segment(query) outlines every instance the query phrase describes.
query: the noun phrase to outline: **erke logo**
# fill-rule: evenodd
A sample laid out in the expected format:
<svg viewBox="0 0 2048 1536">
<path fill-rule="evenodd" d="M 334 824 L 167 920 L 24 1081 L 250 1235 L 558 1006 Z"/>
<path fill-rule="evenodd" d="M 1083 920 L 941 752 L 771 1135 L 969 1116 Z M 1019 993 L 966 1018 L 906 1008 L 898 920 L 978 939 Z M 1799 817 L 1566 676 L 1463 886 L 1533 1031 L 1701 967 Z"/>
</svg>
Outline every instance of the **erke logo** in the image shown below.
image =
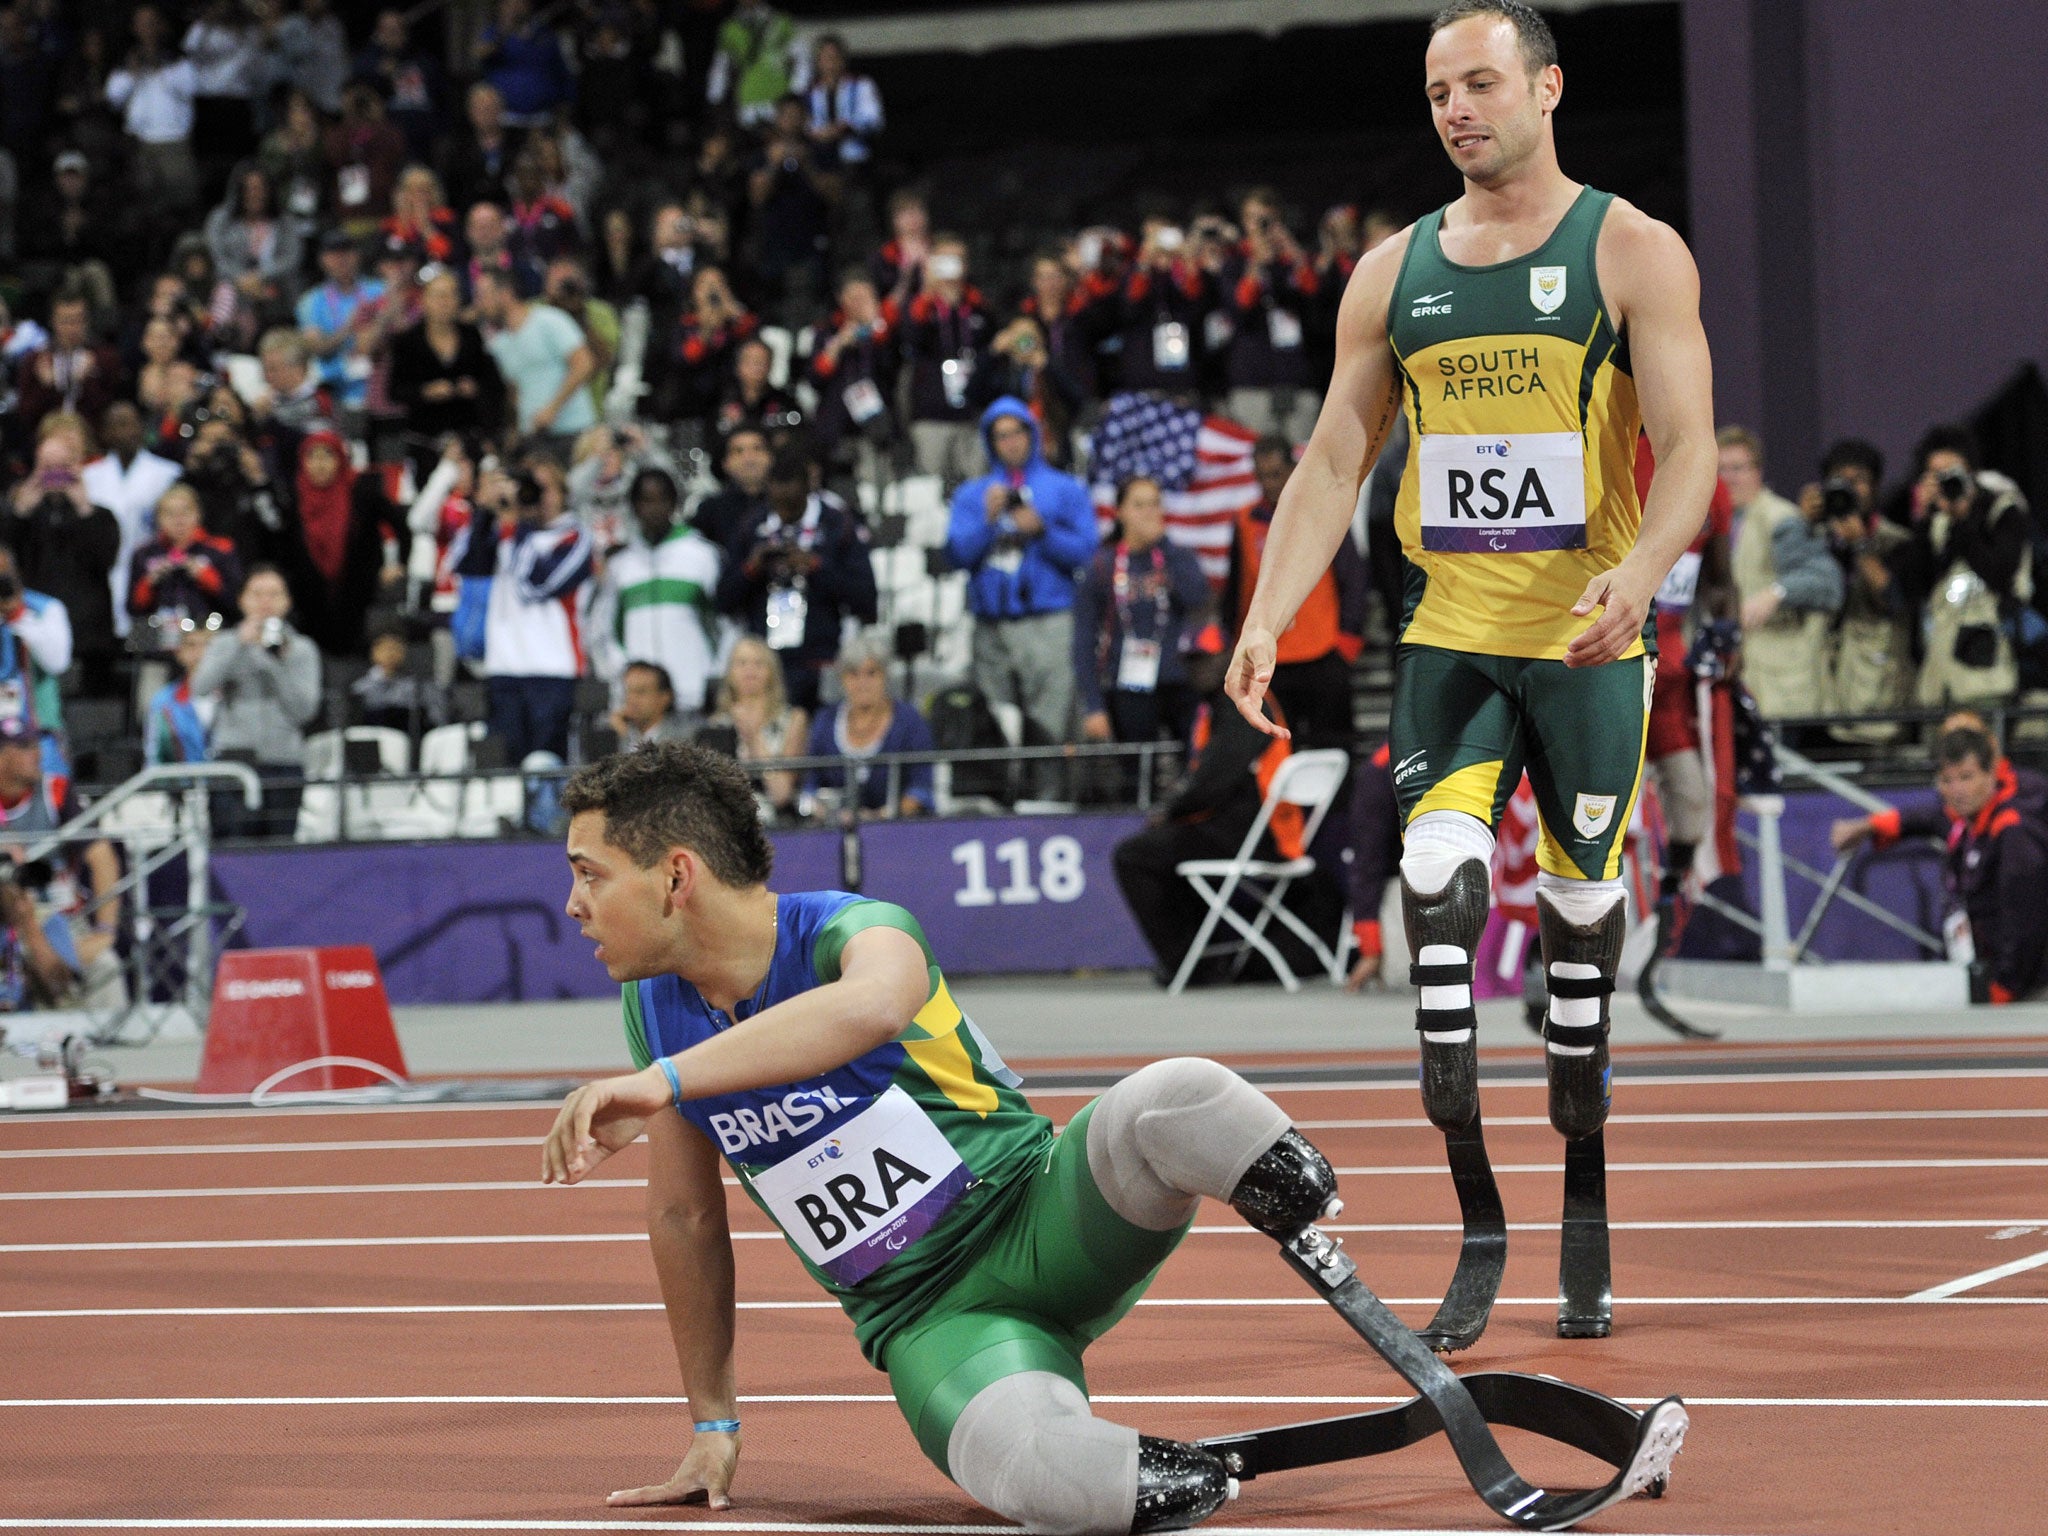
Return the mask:
<svg viewBox="0 0 2048 1536">
<path fill-rule="evenodd" d="M 1555 313 L 1565 301 L 1567 270 L 1564 266 L 1532 267 L 1530 274 L 1530 299 L 1535 308 L 1546 315 Z"/>
<path fill-rule="evenodd" d="M 1420 296 L 1411 301 L 1411 318 L 1420 318 L 1430 315 L 1446 315 L 1452 313 L 1452 306 L 1441 301 L 1449 298 L 1455 290 L 1445 290 L 1440 293 Z"/>
</svg>

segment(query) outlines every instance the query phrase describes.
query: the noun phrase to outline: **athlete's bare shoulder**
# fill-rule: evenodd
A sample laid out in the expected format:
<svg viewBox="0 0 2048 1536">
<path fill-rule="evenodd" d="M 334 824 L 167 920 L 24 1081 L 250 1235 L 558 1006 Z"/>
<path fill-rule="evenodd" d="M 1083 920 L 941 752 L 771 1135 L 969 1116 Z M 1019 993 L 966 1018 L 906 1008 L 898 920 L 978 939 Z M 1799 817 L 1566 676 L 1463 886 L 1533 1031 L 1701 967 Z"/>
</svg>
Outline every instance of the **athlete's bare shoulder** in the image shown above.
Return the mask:
<svg viewBox="0 0 2048 1536">
<path fill-rule="evenodd" d="M 1601 229 L 1596 258 L 1600 285 L 1619 318 L 1624 319 L 1647 301 L 1660 301 L 1690 291 L 1697 305 L 1698 275 L 1691 253 L 1676 229 L 1616 196 Z"/>
<path fill-rule="evenodd" d="M 1339 344 L 1352 346 L 1382 344 L 1388 340 L 1387 318 L 1391 300 L 1415 227 L 1411 224 L 1363 254 L 1348 281 L 1338 317 Z"/>
</svg>

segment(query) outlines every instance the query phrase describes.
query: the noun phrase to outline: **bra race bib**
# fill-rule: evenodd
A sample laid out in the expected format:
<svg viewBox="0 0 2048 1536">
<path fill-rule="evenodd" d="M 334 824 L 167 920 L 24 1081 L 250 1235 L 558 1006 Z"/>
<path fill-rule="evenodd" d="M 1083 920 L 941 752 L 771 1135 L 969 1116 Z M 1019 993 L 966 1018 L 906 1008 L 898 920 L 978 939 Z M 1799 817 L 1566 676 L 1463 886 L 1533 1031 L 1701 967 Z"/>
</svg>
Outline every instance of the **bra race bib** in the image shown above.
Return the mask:
<svg viewBox="0 0 2048 1536">
<path fill-rule="evenodd" d="M 750 1180 L 775 1220 L 808 1260 L 837 1284 L 855 1286 L 924 1236 L 974 1182 L 974 1175 L 924 1110 L 900 1087 L 891 1087 L 863 1112 Z"/>
<path fill-rule="evenodd" d="M 1512 435 L 1424 433 L 1419 454 L 1422 549 L 1442 553 L 1516 554 L 1587 547 L 1583 439 L 1574 431 Z"/>
</svg>

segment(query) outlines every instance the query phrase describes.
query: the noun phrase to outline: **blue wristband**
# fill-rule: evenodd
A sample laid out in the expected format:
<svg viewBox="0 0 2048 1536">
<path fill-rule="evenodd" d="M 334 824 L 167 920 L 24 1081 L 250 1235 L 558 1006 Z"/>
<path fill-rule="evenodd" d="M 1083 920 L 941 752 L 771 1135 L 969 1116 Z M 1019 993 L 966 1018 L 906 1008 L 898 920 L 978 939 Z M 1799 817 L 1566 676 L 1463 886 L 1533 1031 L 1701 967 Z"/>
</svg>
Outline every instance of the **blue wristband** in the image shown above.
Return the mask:
<svg viewBox="0 0 2048 1536">
<path fill-rule="evenodd" d="M 695 1431 L 701 1433 L 717 1432 L 722 1433 L 737 1433 L 740 1428 L 740 1420 L 736 1418 L 696 1421 L 693 1426 Z"/>
<path fill-rule="evenodd" d="M 683 1095 L 678 1073 L 672 1061 L 665 1055 L 656 1059 L 671 1088 L 673 1105 L 680 1115 L 683 1110 Z"/>
</svg>

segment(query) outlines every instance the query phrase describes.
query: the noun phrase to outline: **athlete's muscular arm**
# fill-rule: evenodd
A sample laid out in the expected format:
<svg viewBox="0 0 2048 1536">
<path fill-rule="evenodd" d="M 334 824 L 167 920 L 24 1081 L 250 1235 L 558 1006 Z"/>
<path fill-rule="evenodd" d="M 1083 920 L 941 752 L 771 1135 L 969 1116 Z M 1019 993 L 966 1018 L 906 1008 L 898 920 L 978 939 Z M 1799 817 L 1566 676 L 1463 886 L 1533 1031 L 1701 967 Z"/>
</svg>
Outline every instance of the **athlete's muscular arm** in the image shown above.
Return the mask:
<svg viewBox="0 0 2048 1536">
<path fill-rule="evenodd" d="M 694 1421 L 738 1419 L 733 1353 L 735 1306 L 734 1263 L 720 1160 L 707 1138 L 673 1112 L 663 1112 L 648 1121 L 650 1156 L 647 1210 L 650 1245 L 680 1371 Z M 614 1507 L 703 1501 L 715 1510 L 730 1507 L 728 1492 L 741 1447 L 738 1433 L 696 1433 L 681 1465 L 664 1483 L 610 1493 L 606 1502 Z"/>
<path fill-rule="evenodd" d="M 1275 663 L 1277 640 L 1331 562 L 1349 529 L 1362 482 L 1392 426 L 1399 399 L 1385 316 L 1407 243 L 1407 234 L 1387 240 L 1359 261 L 1340 306 L 1334 376 L 1314 432 L 1280 499 L 1261 561 L 1259 579 L 1226 677 L 1225 690 L 1247 720 L 1267 735 L 1288 735 L 1260 712 Z"/>
<path fill-rule="evenodd" d="M 1635 547 L 1620 565 L 1595 577 L 1571 611 L 1583 616 L 1601 607 L 1600 617 L 1569 644 L 1565 660 L 1572 667 L 1595 666 L 1618 658 L 1638 635 L 1658 586 L 1698 532 L 1712 499 L 1717 470 L 1710 354 L 1699 316 L 1699 279 L 1693 260 L 1678 234 L 1618 200 L 1603 230 L 1597 255 L 1600 285 L 1627 340 L 1640 409 L 1657 465 Z"/>
<path fill-rule="evenodd" d="M 703 1098 L 804 1081 L 836 1068 L 898 1037 L 927 1001 L 930 985 L 924 952 L 918 941 L 902 930 L 878 926 L 858 931 L 843 947 L 840 978 L 788 999 L 670 1058 L 687 1099 Z M 639 1132 L 632 1122 L 649 1120 L 672 1101 L 667 1078 L 657 1061 L 641 1072 L 587 1084 L 569 1095 L 544 1146 L 544 1182 L 576 1183 Z"/>
</svg>

